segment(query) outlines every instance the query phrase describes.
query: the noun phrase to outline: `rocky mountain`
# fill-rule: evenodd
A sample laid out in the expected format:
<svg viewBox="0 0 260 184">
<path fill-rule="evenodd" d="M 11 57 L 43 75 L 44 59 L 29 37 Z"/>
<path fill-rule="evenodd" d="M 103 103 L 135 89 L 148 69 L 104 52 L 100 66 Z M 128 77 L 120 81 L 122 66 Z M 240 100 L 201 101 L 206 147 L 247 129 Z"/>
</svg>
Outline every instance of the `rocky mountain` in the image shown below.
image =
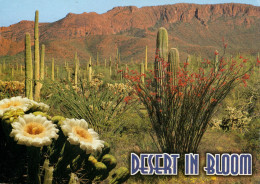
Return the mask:
<svg viewBox="0 0 260 184">
<path fill-rule="evenodd" d="M 155 44 L 157 29 L 162 26 L 168 30 L 169 36 L 169 47 L 176 47 L 180 50 L 182 58 L 185 58 L 188 53 L 200 55 L 203 57 L 212 57 L 215 49 L 222 50 L 222 37 L 228 44 L 228 52 L 232 54 L 240 52 L 245 53 L 255 54 L 259 52 L 260 44 L 260 7 L 250 5 L 229 3 L 231 4 L 202 5 L 194 4 L 179 4 L 138 8 L 133 6 L 125 7 L 117 7 L 103 14 L 99 14 L 92 12 L 88 13 L 76 14 L 70 13 L 62 19 L 52 23 L 40 23 L 39 27 L 40 35 L 40 42 L 46 45 L 47 58 L 54 57 L 59 60 L 68 59 L 72 59 L 76 50 L 82 61 L 87 60 L 91 55 L 94 59 L 98 51 L 101 59 L 107 58 L 110 56 L 115 57 L 117 47 L 121 55 L 122 61 L 128 61 L 132 58 L 139 61 L 144 59 L 145 46 L 148 44 L 149 60 L 153 60 L 155 49 Z M 34 24 L 33 21 L 22 21 L 7 27 L 0 27 L 0 56 L 22 54 L 24 47 L 24 41 L 25 33 L 30 32 L 33 37 Z M 41 11 L 39 13 L 41 18 Z"/>
</svg>

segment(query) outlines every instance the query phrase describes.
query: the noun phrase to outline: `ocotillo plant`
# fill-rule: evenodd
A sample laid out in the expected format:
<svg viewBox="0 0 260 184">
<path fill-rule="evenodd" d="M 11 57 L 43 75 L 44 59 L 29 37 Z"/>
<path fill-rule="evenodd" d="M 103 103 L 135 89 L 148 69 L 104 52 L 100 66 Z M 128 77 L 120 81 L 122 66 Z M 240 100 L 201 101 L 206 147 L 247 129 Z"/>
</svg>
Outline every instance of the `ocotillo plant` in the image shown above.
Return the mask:
<svg viewBox="0 0 260 184">
<path fill-rule="evenodd" d="M 55 71 L 54 67 L 55 69 L 54 58 L 52 58 L 52 63 L 51 74 L 51 78 L 54 82 L 55 78 L 55 72 L 54 69 Z"/>
<path fill-rule="evenodd" d="M 40 91 L 41 85 L 39 81 L 40 77 L 40 65 L 39 48 L 39 33 L 38 24 L 39 14 L 38 10 L 36 10 L 35 15 L 34 33 L 34 50 L 35 48 L 34 57 L 34 81 L 35 79 L 34 86 L 34 99 L 37 101 L 41 100 L 40 99 Z"/>
<path fill-rule="evenodd" d="M 45 65 L 44 61 L 45 57 L 45 46 L 46 45 L 42 44 L 41 54 L 40 63 L 40 80 L 44 80 L 44 74 L 45 68 L 44 70 Z"/>
<path fill-rule="evenodd" d="M 30 99 L 33 99 L 33 90 L 32 86 L 33 72 L 32 62 L 31 49 L 31 45 L 30 34 L 28 33 L 26 33 L 25 40 L 25 96 Z"/>
<path fill-rule="evenodd" d="M 155 59 L 154 65 L 155 73 L 155 82 L 157 97 L 161 99 L 162 101 L 163 88 L 164 88 L 163 84 L 163 80 L 165 80 L 165 76 L 166 70 L 165 72 L 166 67 L 162 65 L 162 61 L 167 62 L 168 52 L 168 34 L 166 29 L 162 27 L 160 28 L 159 29 L 157 35 L 156 46 L 156 50 L 157 56 Z"/>
<path fill-rule="evenodd" d="M 145 71 L 149 70 L 148 69 L 148 64 L 147 61 L 148 63 L 147 59 L 148 61 L 147 54 L 147 47 L 146 45 L 145 54 Z"/>
<path fill-rule="evenodd" d="M 177 73 L 179 66 L 179 53 L 177 49 L 178 48 L 171 48 L 168 55 L 168 61 L 169 65 L 168 67 L 168 71 L 170 75 L 167 76 L 169 76 L 167 80 L 170 82 L 171 80 L 173 84 L 176 85 Z"/>
</svg>

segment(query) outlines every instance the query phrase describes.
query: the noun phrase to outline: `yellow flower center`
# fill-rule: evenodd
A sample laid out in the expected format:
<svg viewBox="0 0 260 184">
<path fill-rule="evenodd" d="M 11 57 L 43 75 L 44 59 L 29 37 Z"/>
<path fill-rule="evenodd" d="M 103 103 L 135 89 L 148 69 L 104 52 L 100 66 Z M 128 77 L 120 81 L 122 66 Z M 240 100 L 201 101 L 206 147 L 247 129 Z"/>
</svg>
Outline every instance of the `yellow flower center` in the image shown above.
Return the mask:
<svg viewBox="0 0 260 184">
<path fill-rule="evenodd" d="M 28 136 L 33 137 L 43 137 L 45 129 L 45 127 L 41 124 L 34 122 L 30 122 L 32 123 L 27 123 L 24 129 L 24 130 L 27 134 Z"/>
<path fill-rule="evenodd" d="M 0 109 L 4 109 L 8 108 L 12 106 L 15 107 L 20 106 L 23 104 L 21 102 L 17 101 L 10 101 L 10 102 L 0 105 Z"/>
<path fill-rule="evenodd" d="M 85 129 L 81 127 L 77 126 L 73 127 L 73 129 L 74 134 L 76 134 L 80 139 L 81 140 L 85 141 L 86 142 L 92 142 L 93 140 L 93 139 L 90 133 Z"/>
</svg>

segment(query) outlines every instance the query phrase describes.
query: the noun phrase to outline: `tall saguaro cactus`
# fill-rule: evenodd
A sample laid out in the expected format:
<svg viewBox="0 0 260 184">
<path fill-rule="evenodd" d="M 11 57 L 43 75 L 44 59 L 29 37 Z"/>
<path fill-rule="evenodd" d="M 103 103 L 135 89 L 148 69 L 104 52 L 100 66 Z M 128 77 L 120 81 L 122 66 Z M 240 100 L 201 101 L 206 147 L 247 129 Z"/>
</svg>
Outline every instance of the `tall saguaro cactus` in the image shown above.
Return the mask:
<svg viewBox="0 0 260 184">
<path fill-rule="evenodd" d="M 155 80 L 157 97 L 160 98 L 162 98 L 163 88 L 163 80 L 165 80 L 165 72 L 162 63 L 167 61 L 168 53 L 168 34 L 166 29 L 162 27 L 160 28 L 159 29 L 157 35 L 156 48 L 157 56 L 155 59 L 154 67 L 155 69 Z"/>
<path fill-rule="evenodd" d="M 30 99 L 33 99 L 32 80 L 33 78 L 32 56 L 31 53 L 31 43 L 30 34 L 28 33 L 26 33 L 25 40 L 25 96 Z"/>
<path fill-rule="evenodd" d="M 140 67 L 141 81 L 143 85 L 144 83 L 144 76 L 145 72 L 144 69 L 144 65 L 145 64 L 141 63 Z"/>
<path fill-rule="evenodd" d="M 38 26 L 39 14 L 38 10 L 36 10 L 35 15 L 34 32 L 34 46 L 35 50 L 34 55 L 34 78 L 35 82 L 34 87 L 34 99 L 37 101 L 41 100 L 40 99 L 40 91 L 41 85 L 39 81 L 40 77 L 40 65 L 39 48 L 39 31 Z"/>
<path fill-rule="evenodd" d="M 44 76 L 45 68 L 44 70 L 45 65 L 44 61 L 45 57 L 45 46 L 46 45 L 42 44 L 41 54 L 40 63 L 40 80 L 44 80 Z"/>
<path fill-rule="evenodd" d="M 51 78 L 54 82 L 55 77 L 54 76 L 54 71 L 55 73 L 54 69 L 55 65 L 54 67 L 54 58 L 52 58 L 52 66 L 51 70 L 52 68 L 51 73 Z"/>
<path fill-rule="evenodd" d="M 88 78 L 89 83 L 92 79 L 92 69 L 91 58 L 90 56 L 89 63 Z"/>
<path fill-rule="evenodd" d="M 179 53 L 177 48 L 171 48 L 168 55 L 168 64 L 169 62 L 168 70 L 170 74 L 170 75 L 167 80 L 169 81 L 172 80 L 172 84 L 175 85 L 176 85 L 177 73 L 177 71 L 179 67 Z"/>
<path fill-rule="evenodd" d="M 74 78 L 75 76 L 74 81 L 74 82 L 77 87 L 77 83 L 78 77 L 77 79 L 78 75 L 78 63 L 77 52 L 76 52 L 74 57 L 75 69 L 75 74 Z"/>
</svg>

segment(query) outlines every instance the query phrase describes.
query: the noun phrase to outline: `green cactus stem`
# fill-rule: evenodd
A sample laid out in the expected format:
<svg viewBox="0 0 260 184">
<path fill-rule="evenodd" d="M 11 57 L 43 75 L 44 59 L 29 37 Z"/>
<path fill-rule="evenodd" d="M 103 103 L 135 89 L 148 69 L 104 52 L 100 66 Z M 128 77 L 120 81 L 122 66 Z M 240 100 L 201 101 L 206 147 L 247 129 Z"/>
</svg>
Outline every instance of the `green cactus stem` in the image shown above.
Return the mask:
<svg viewBox="0 0 260 184">
<path fill-rule="evenodd" d="M 80 184 L 79 179 L 76 174 L 72 173 L 71 172 L 70 181 L 69 179 L 69 184 Z"/>
<path fill-rule="evenodd" d="M 147 51 L 147 47 L 146 45 L 145 54 L 145 71 L 149 70 L 148 69 L 148 64 Z"/>
<path fill-rule="evenodd" d="M 155 58 L 154 66 L 155 74 L 155 79 L 156 91 L 157 97 L 162 99 L 163 89 L 163 80 L 165 80 L 165 72 L 162 65 L 162 61 L 166 62 L 167 61 L 168 53 L 168 34 L 166 29 L 162 27 L 158 29 L 156 45 L 156 50 L 158 57 Z"/>
<path fill-rule="evenodd" d="M 52 67 L 51 70 L 52 68 L 51 72 L 52 70 L 51 74 L 51 78 L 53 82 L 55 79 L 55 69 L 54 58 L 52 58 Z"/>
<path fill-rule="evenodd" d="M 59 78 L 59 66 L 57 66 L 56 69 L 56 76 L 58 80 Z"/>
<path fill-rule="evenodd" d="M 28 33 L 26 33 L 25 40 L 25 96 L 30 99 L 33 99 L 32 81 L 33 77 L 32 57 L 31 52 L 31 45 L 30 34 Z M 5 63 L 4 64 L 5 66 Z"/>
<path fill-rule="evenodd" d="M 106 64 L 107 66 L 106 62 L 107 62 L 105 58 L 104 63 L 106 69 Z"/>
<path fill-rule="evenodd" d="M 68 81 L 71 81 L 71 75 L 70 68 L 68 68 L 67 71 L 67 77 Z"/>
<path fill-rule="evenodd" d="M 36 147 L 27 147 L 28 151 L 28 183 L 31 184 L 39 184 L 41 183 L 40 172 L 40 158 L 41 160 L 40 153 L 40 148 Z"/>
<path fill-rule="evenodd" d="M 12 66 L 11 71 L 11 75 L 13 81 L 14 78 L 14 70 Z"/>
<path fill-rule="evenodd" d="M 89 60 L 89 64 L 88 77 L 88 78 L 89 83 L 92 79 L 92 69 L 91 56 Z"/>
<path fill-rule="evenodd" d="M 129 170 L 125 167 L 120 167 L 120 168 L 116 170 L 116 172 L 112 175 L 112 179 L 110 180 L 109 184 L 121 184 L 127 180 L 130 176 Z"/>
<path fill-rule="evenodd" d="M 79 70 L 78 63 L 77 53 L 76 51 L 74 58 L 75 69 L 74 82 L 75 86 L 77 86 L 78 76 L 78 68 Z"/>
<path fill-rule="evenodd" d="M 219 67 L 219 63 L 218 54 L 219 54 L 217 50 L 215 52 L 214 68 L 215 73 L 217 73 Z"/>
<path fill-rule="evenodd" d="M 144 64 L 142 63 L 141 62 L 140 67 L 141 81 L 143 85 L 145 81 L 144 76 L 145 73 L 144 68 Z"/>
<path fill-rule="evenodd" d="M 23 67 L 24 66 L 20 65 L 20 72 L 21 76 L 23 72 Z"/>
<path fill-rule="evenodd" d="M 96 63 L 97 67 L 99 64 L 99 53 L 97 51 L 97 56 Z"/>
<path fill-rule="evenodd" d="M 39 29 L 38 27 L 39 13 L 37 9 L 35 13 L 34 31 L 34 50 L 35 48 L 34 57 L 34 81 L 35 79 L 34 88 L 34 100 L 39 101 L 40 99 L 40 91 L 41 85 L 39 81 L 40 79 L 40 64 L 39 47 Z"/>
<path fill-rule="evenodd" d="M 45 171 L 43 184 L 52 184 L 53 180 L 53 172 L 54 168 L 51 166 L 49 166 L 49 161 L 50 160 L 46 159 L 43 166 L 44 171 Z"/>
<path fill-rule="evenodd" d="M 108 170 L 109 171 L 110 171 L 115 168 L 117 164 L 117 160 L 116 159 L 113 155 L 107 154 L 103 156 L 101 160 L 101 162 L 105 164 Z"/>
<path fill-rule="evenodd" d="M 2 64 L 0 64 L 0 76 L 2 73 Z"/>
<path fill-rule="evenodd" d="M 45 68 L 44 70 L 45 65 L 44 61 L 45 57 L 45 46 L 46 45 L 42 44 L 41 54 L 40 63 L 40 80 L 44 80 L 44 74 Z"/>
<path fill-rule="evenodd" d="M 177 48 L 171 48 L 168 55 L 168 61 L 169 65 L 168 67 L 168 71 L 170 74 L 168 78 L 168 81 L 172 80 L 172 84 L 175 85 L 176 85 L 177 76 L 177 72 L 179 67 L 179 53 Z"/>
</svg>

